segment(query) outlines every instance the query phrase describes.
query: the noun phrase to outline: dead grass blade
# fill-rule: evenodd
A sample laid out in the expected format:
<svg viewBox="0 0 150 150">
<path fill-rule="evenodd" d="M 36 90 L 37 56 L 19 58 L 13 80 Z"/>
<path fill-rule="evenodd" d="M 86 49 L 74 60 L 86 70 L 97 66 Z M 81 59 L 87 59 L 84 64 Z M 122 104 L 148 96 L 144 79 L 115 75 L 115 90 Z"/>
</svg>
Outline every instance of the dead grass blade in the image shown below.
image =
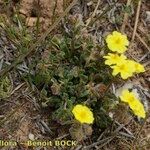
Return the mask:
<svg viewBox="0 0 150 150">
<path fill-rule="evenodd" d="M 123 22 L 121 29 L 121 32 L 124 32 L 125 28 L 127 24 L 128 18 L 128 14 L 129 13 L 125 12 Z M 130 6 L 132 0 L 127 0 L 127 2 L 126 7 Z"/>
</svg>

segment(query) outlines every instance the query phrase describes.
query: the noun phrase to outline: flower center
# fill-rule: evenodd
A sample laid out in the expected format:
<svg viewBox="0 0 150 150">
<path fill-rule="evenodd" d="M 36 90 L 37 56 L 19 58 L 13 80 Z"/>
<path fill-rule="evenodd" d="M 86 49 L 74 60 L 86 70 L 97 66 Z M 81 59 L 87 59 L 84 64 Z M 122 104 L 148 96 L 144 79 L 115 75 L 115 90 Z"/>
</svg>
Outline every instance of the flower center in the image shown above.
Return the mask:
<svg viewBox="0 0 150 150">
<path fill-rule="evenodd" d="M 125 70 L 125 65 L 122 65 L 118 68 L 122 71 Z"/>
<path fill-rule="evenodd" d="M 80 114 L 81 119 L 82 118 L 85 118 L 86 114 L 83 110 Z"/>
<path fill-rule="evenodd" d="M 121 42 L 120 38 L 117 38 L 115 42 L 116 44 L 120 44 Z"/>
</svg>

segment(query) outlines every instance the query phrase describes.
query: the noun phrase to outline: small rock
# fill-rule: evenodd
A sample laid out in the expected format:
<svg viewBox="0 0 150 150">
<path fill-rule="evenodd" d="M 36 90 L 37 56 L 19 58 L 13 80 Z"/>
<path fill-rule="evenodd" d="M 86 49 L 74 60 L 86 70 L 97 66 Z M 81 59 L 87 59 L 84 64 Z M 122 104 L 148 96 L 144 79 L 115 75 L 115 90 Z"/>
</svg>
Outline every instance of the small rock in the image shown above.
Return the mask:
<svg viewBox="0 0 150 150">
<path fill-rule="evenodd" d="M 36 17 L 28 17 L 26 21 L 27 26 L 32 27 L 36 25 L 37 19 Z"/>
<path fill-rule="evenodd" d="M 33 134 L 31 133 L 30 132 L 28 136 L 29 138 L 29 139 L 33 141 L 35 138 Z"/>
<path fill-rule="evenodd" d="M 93 5 L 93 1 L 91 1 L 87 3 L 87 6 L 89 6 Z"/>
<path fill-rule="evenodd" d="M 146 11 L 146 22 L 149 23 L 150 23 L 150 11 Z"/>
</svg>

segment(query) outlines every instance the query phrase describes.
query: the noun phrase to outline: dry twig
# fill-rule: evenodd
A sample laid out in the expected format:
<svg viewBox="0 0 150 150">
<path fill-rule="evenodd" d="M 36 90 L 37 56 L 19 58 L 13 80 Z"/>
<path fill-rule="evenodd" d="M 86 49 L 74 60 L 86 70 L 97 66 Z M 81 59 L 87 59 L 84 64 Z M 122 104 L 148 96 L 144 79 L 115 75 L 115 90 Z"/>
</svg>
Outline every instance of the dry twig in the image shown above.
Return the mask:
<svg viewBox="0 0 150 150">
<path fill-rule="evenodd" d="M 128 120 L 130 121 L 126 124 L 120 124 L 118 128 L 113 132 L 112 133 L 109 137 L 107 137 L 104 139 L 103 139 L 91 144 L 91 145 L 86 146 L 82 149 L 88 150 L 94 147 L 98 146 L 98 148 L 102 148 L 103 147 L 110 142 L 118 135 L 119 131 L 123 129 L 127 124 L 130 124 L 128 123 L 132 120 Z"/>
<path fill-rule="evenodd" d="M 138 141 L 140 135 L 148 119 L 148 116 L 146 116 L 146 119 L 145 117 L 144 122 L 141 126 L 138 132 L 136 133 L 135 138 L 133 142 L 133 146 L 134 148 L 134 144 L 135 146 Z"/>
<path fill-rule="evenodd" d="M 138 23 L 139 20 L 140 10 L 142 2 L 142 0 L 139 0 L 137 9 L 135 22 L 133 32 L 132 38 L 131 42 L 133 42 L 135 37 Z"/>
<path fill-rule="evenodd" d="M 88 18 L 87 22 L 85 26 L 87 27 L 95 16 L 99 6 L 101 0 L 98 0 L 97 4 L 93 13 L 89 19 Z"/>
<path fill-rule="evenodd" d="M 125 28 L 127 24 L 128 18 L 128 13 L 125 13 L 124 16 L 123 23 L 121 28 L 121 32 L 124 32 Z M 130 6 L 131 2 L 131 0 L 127 0 L 127 2 L 126 7 Z"/>
<path fill-rule="evenodd" d="M 136 31 L 135 34 L 135 35 L 143 45 L 148 51 L 145 55 L 138 60 L 136 61 L 140 62 L 146 58 L 150 53 L 150 48 L 142 38 Z M 128 24 L 128 28 L 129 27 L 131 31 L 133 31 L 133 27 L 132 29 L 131 25 Z M 131 48 L 131 45 L 130 46 Z"/>
</svg>

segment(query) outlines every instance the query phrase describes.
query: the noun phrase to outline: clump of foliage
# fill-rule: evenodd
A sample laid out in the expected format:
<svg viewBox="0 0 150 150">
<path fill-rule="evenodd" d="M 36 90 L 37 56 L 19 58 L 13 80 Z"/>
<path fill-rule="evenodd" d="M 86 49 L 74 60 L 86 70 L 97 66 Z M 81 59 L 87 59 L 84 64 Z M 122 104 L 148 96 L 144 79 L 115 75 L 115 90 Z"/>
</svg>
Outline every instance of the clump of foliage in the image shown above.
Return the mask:
<svg viewBox="0 0 150 150">
<path fill-rule="evenodd" d="M 105 104 L 115 101 L 112 94 L 107 95 L 105 102 L 102 98 L 105 94 L 106 89 L 112 79 L 112 77 L 109 72 L 109 68 L 105 67 L 103 59 L 103 52 L 94 37 L 87 33 L 87 31 L 83 28 L 81 20 L 75 19 L 68 23 L 73 25 L 69 27 L 70 29 L 66 34 L 66 32 L 61 35 L 57 35 L 53 37 L 51 41 L 47 40 L 49 46 L 46 51 L 46 54 L 42 60 L 38 63 L 37 68 L 36 74 L 33 78 L 35 84 L 40 88 L 41 92 L 41 103 L 44 108 L 49 106 L 54 109 L 53 118 L 63 123 L 67 121 L 72 119 L 72 110 L 75 104 L 81 104 L 86 105 L 92 108 L 94 113 L 99 113 L 103 107 L 109 109 L 114 105 L 109 105 Z M 95 116 L 95 120 L 99 126 L 100 125 L 104 126 L 102 120 Z M 100 116 L 104 114 L 103 111 Z"/>
<path fill-rule="evenodd" d="M 50 107 L 53 109 L 52 118 L 63 124 L 66 123 L 73 123 L 73 117 L 77 120 L 80 125 L 73 125 L 70 129 L 71 135 L 77 139 L 80 137 L 87 137 L 80 132 L 84 130 L 82 125 L 85 123 L 90 124 L 94 123 L 97 127 L 102 129 L 110 125 L 112 121 L 108 114 L 110 110 L 114 109 L 117 105 L 119 98 L 107 91 L 109 87 L 114 80 L 114 77 L 119 74 L 123 80 L 129 77 L 133 76 L 133 73 L 139 73 L 145 71 L 144 67 L 140 64 L 132 60 L 127 59 L 127 57 L 123 54 L 127 49 L 129 42 L 126 35 L 124 35 L 116 31 L 106 37 L 106 41 L 107 47 L 101 47 L 96 40 L 92 35 L 88 33 L 83 23 L 80 19 L 76 18 L 71 18 L 69 25 L 68 30 L 60 35 L 56 35 L 52 38 L 48 38 L 45 42 L 47 46 L 42 58 L 38 64 L 36 70 L 36 75 L 32 77 L 34 84 L 40 89 L 41 103 L 41 107 Z M 145 118 L 145 111 L 142 103 L 134 96 L 128 96 L 129 94 L 124 96 L 125 98 L 124 102 L 128 101 L 130 107 L 137 116 Z M 106 55 L 107 51 L 107 48 L 113 52 Z M 87 125 L 86 129 L 92 131 Z M 111 74 L 110 69 L 114 69 Z M 142 112 L 138 110 L 142 108 Z M 106 66 L 107 64 L 110 68 Z"/>
</svg>

